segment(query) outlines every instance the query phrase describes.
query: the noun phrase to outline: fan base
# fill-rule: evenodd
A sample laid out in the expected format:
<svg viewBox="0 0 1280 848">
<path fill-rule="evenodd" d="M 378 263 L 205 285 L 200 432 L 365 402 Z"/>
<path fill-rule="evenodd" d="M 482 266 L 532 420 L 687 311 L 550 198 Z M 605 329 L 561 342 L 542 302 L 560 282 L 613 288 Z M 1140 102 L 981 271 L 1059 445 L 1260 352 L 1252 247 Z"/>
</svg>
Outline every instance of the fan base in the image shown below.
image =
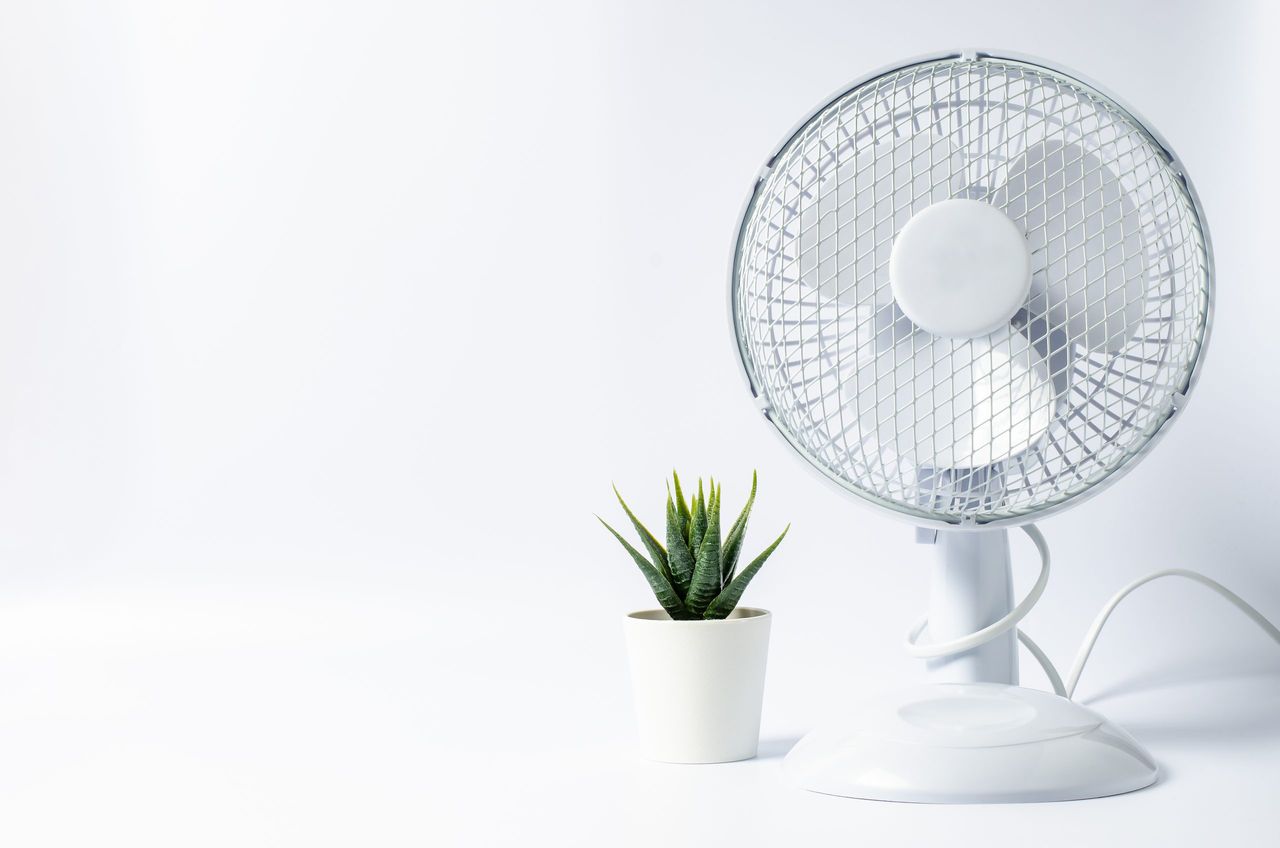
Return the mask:
<svg viewBox="0 0 1280 848">
<path fill-rule="evenodd" d="M 1115 795 L 1146 787 L 1156 781 L 1158 770 L 1153 758 L 1132 737 L 1097 713 L 1067 699 L 1048 693 L 1000 683 L 932 684 L 894 693 L 866 704 L 845 721 L 807 734 L 788 754 L 783 768 L 797 785 L 814 792 L 865 799 L 928 803 L 1000 803 L 1072 800 Z"/>
</svg>

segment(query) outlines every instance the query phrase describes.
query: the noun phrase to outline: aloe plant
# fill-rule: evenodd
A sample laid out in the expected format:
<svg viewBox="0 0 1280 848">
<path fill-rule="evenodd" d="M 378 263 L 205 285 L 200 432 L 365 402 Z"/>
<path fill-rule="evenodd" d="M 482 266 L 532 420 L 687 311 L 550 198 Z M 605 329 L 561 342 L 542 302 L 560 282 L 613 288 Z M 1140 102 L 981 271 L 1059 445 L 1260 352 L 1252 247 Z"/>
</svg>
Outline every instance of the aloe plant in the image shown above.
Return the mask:
<svg viewBox="0 0 1280 848">
<path fill-rule="evenodd" d="M 666 508 L 666 546 L 662 544 L 633 513 L 615 486 L 614 493 L 639 537 L 647 555 L 636 548 L 602 518 L 596 516 L 634 560 L 663 608 L 674 620 L 723 619 L 733 611 L 747 586 L 790 530 L 789 524 L 776 540 L 739 572 L 737 566 L 749 517 L 757 492 L 757 476 L 753 473 L 751 492 L 742 510 L 721 540 L 721 488 L 711 478 L 706 494 L 700 478 L 696 494 L 686 500 L 678 475 L 673 472 L 674 492 L 669 484 Z"/>
</svg>

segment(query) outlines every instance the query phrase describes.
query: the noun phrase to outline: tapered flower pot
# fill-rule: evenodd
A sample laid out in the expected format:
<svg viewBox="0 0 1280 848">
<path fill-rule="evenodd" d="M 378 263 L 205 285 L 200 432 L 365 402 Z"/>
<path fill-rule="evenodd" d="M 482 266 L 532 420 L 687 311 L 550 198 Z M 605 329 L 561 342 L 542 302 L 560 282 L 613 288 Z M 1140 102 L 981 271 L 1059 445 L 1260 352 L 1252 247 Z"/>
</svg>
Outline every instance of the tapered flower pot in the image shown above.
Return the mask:
<svg viewBox="0 0 1280 848">
<path fill-rule="evenodd" d="M 674 763 L 720 763 L 753 758 L 757 753 L 771 618 L 769 611 L 751 608 L 737 608 L 724 620 L 672 621 L 665 611 L 653 610 L 630 613 L 625 623 L 642 755 L 650 759 Z"/>
</svg>

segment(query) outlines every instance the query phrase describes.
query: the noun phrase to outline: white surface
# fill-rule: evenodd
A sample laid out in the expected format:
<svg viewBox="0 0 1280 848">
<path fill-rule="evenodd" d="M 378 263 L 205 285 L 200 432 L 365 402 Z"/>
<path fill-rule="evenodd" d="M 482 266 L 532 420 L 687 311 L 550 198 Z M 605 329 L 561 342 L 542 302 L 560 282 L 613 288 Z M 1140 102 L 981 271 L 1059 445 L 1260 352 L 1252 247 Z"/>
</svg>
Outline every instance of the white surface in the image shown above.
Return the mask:
<svg viewBox="0 0 1280 848">
<path fill-rule="evenodd" d="M 1092 616 L 1119 585 L 1160 567 L 1202 568 L 1275 618 L 1280 612 L 1274 538 L 1280 409 L 1280 288 L 1273 284 L 1277 186 L 1268 64 L 1276 26 L 1243 3 L 932 4 L 909 15 L 889 3 L 522 5 L 47 2 L 0 9 L 0 563 L 0 838 L 25 846 L 649 844 L 922 844 L 1038 838 L 1042 844 L 1249 844 L 1277 831 L 1280 694 L 1275 647 L 1233 609 L 1199 587 L 1163 581 L 1140 590 L 1112 617 L 1079 692 L 1148 747 L 1166 769 L 1159 785 L 1131 796 L 1058 806 L 931 808 L 849 802 L 785 789 L 776 757 L 800 735 L 864 696 L 919 679 L 921 670 L 898 650 L 903 627 L 925 610 L 929 557 L 909 531 L 823 487 L 768 430 L 742 387 L 724 312 L 730 239 L 759 158 L 804 111 L 865 70 L 953 44 L 1006 46 L 1075 66 L 1123 95 L 1171 140 L 1193 174 L 1212 227 L 1221 290 L 1206 370 L 1184 418 L 1143 464 L 1102 497 L 1046 522 L 1055 578 L 1026 627 L 1059 663 L 1069 659 Z M 760 760 L 721 766 L 669 767 L 636 759 L 620 617 L 650 603 L 643 580 L 590 513 L 616 516 L 611 479 L 647 522 L 661 517 L 663 475 L 673 466 L 723 479 L 727 506 L 745 498 L 753 466 L 761 471 L 747 554 L 796 524 L 744 598 L 775 613 Z M 1017 589 L 1032 580 L 1034 551 L 1014 540 Z"/>
<path fill-rule="evenodd" d="M 725 620 L 673 621 L 661 610 L 632 613 L 625 620 L 628 657 L 641 751 L 650 759 L 671 763 L 723 763 L 748 759 L 757 755 L 771 619 L 768 611 L 739 607 Z"/>
<path fill-rule="evenodd" d="M 890 259 L 890 280 L 894 298 L 905 315 L 926 332 L 945 337 L 966 338 L 984 336 L 1006 325 L 1026 300 L 1031 284 L 1031 259 L 1025 235 L 1004 212 L 989 203 L 966 199 L 949 199 L 932 204 L 913 216 L 895 237 Z"/>
<path fill-rule="evenodd" d="M 924 807 L 823 797 L 791 788 L 781 771 L 781 757 L 803 732 L 841 715 L 845 705 L 914 678 L 912 665 L 886 645 L 882 656 L 848 648 L 860 629 L 856 618 L 834 619 L 829 632 L 805 626 L 798 614 L 776 618 L 759 759 L 716 766 L 672 766 L 644 761 L 637 752 L 620 615 L 568 617 L 548 625 L 535 643 L 469 627 L 470 611 L 437 590 L 305 591 L 260 584 L 251 600 L 212 586 L 195 593 L 61 589 L 55 598 L 30 595 L 7 601 L 0 622 L 0 662 L 5 670 L 0 737 L 10 764 L 0 776 L 7 842 L 24 845 L 378 845 L 651 844 L 695 845 L 723 839 L 766 846 L 782 839 L 821 845 L 863 840 L 886 846 L 914 846 L 931 839 L 979 845 L 984 838 L 1009 841 L 1034 829 L 1042 846 L 1247 844 L 1274 830 L 1280 735 L 1280 685 L 1272 646 L 1232 608 L 1190 584 L 1153 585 L 1118 613 L 1082 683 L 1081 696 L 1148 746 L 1162 768 L 1161 782 L 1148 790 L 1100 801 L 990 807 Z M 1170 621 L 1161 634 L 1183 650 L 1181 657 L 1133 627 L 1156 622 L 1165 603 L 1194 601 L 1196 633 Z M 1196 640 L 1217 634 L 1239 646 L 1235 656 L 1222 656 Z M 532 573 L 512 579 L 527 595 L 538 582 Z M 528 612 L 503 603 L 499 615 Z M 586 634 L 583 619 L 600 624 Z"/>
<path fill-rule="evenodd" d="M 1018 803 L 1075 800 L 1111 796 L 1151 786 L 1159 773 L 1150 755 L 1125 732 L 1094 711 L 1051 693 L 995 683 L 944 683 L 909 688 L 877 696 L 844 717 L 806 734 L 784 759 L 784 769 L 791 782 L 804 789 L 849 798 L 926 803 Z"/>
</svg>

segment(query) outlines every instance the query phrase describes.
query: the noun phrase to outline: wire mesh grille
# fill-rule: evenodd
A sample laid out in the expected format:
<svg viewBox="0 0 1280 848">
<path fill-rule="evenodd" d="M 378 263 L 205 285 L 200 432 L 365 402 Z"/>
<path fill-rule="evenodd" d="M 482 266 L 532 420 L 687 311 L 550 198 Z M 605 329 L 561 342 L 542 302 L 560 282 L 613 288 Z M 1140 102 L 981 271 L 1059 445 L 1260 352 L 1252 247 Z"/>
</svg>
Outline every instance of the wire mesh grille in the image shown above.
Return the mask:
<svg viewBox="0 0 1280 848">
<path fill-rule="evenodd" d="M 1194 200 L 1163 149 L 1128 112 L 1081 82 L 1028 63 L 982 57 L 942 59 L 898 69 L 860 85 L 817 113 L 778 154 L 747 209 L 735 262 L 732 298 L 739 345 L 749 375 L 773 422 L 805 457 L 846 488 L 897 511 L 952 522 L 1016 519 L 1068 500 L 1096 485 L 1137 454 L 1171 413 L 1176 395 L 1186 390 L 1205 333 L 1211 281 L 1205 239 Z M 1007 327 L 979 339 L 941 339 L 916 328 L 892 300 L 888 265 L 894 237 L 916 211 L 948 198 L 970 198 L 1000 207 L 1026 234 L 1032 258 L 1032 293 Z"/>
</svg>

